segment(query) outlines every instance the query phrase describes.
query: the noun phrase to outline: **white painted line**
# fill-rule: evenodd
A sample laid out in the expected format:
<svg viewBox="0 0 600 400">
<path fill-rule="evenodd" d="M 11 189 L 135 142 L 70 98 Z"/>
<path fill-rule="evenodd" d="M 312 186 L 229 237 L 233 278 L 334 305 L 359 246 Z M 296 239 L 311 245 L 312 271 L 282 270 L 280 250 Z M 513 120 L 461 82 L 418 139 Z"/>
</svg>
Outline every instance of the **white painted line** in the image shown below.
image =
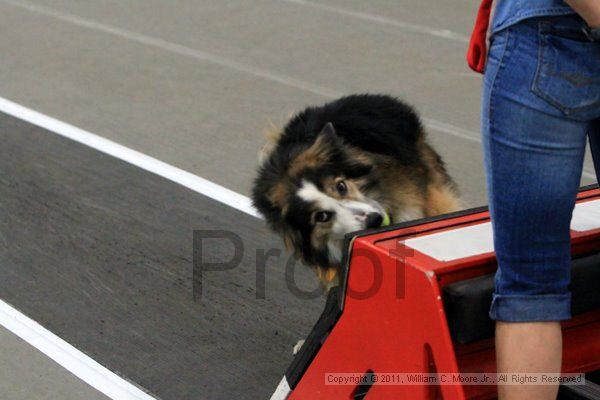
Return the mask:
<svg viewBox="0 0 600 400">
<path fill-rule="evenodd" d="M 271 400 L 283 400 L 287 399 L 287 398 L 291 392 L 291 388 L 290 388 L 288 383 L 286 377 L 284 376 L 278 385 L 275 391 L 272 395 L 270 399 Z"/>
<path fill-rule="evenodd" d="M 258 213 L 253 207 L 249 198 L 198 176 L 127 147 L 92 133 L 63 122 L 0 97 L 0 111 L 90 147 L 160 176 L 179 184 L 192 190 L 257 218 L 261 218 Z"/>
<path fill-rule="evenodd" d="M 115 374 L 43 327 L 0 299 L 0 324 L 21 338 L 82 380 L 110 398 L 116 400 L 157 400 L 131 383 Z"/>
<path fill-rule="evenodd" d="M 74 15 L 24 1 L 6 0 L 0 0 L 0 3 L 7 4 L 50 17 L 84 28 L 108 34 L 183 56 L 214 64 L 297 89 L 312 93 L 330 99 L 343 96 L 341 92 L 305 81 L 238 62 L 221 56 L 198 50 L 179 44 L 171 42 L 158 38 L 127 30 Z M 479 143 L 479 134 L 438 121 L 428 118 L 423 118 L 424 122 L 429 129 L 452 135 L 459 138 Z"/>
<path fill-rule="evenodd" d="M 477 255 L 489 253 L 494 251 L 492 226 L 490 222 L 486 222 L 462 228 L 454 229 L 408 239 L 400 242 L 404 245 L 412 248 L 422 253 L 441 261 L 450 261 Z M 576 204 L 571 221 L 571 230 L 581 232 L 600 228 L 600 199 Z"/>
<path fill-rule="evenodd" d="M 479 134 L 472 131 L 456 127 L 455 126 L 428 118 L 422 118 L 423 122 L 427 127 L 429 129 L 437 131 L 442 133 L 446 133 L 462 139 L 463 139 L 477 143 L 480 143 L 481 141 Z"/>
<path fill-rule="evenodd" d="M 450 134 L 468 141 L 479 143 L 481 142 L 480 136 L 474 132 L 464 129 L 442 122 L 434 120 L 427 118 L 422 118 L 423 122 L 429 129 L 444 133 Z M 582 176 L 596 182 L 597 178 L 595 172 L 585 168 L 582 168 Z"/>
<path fill-rule="evenodd" d="M 397 20 L 373 14 L 350 10 L 344 8 L 303 0 L 280 0 L 287 2 L 317 9 L 350 17 L 367 21 L 395 27 L 401 29 L 414 33 L 423 34 L 439 38 L 451 40 L 462 44 L 469 43 L 469 36 L 446 29 L 441 29 L 423 25 L 410 23 Z"/>
<path fill-rule="evenodd" d="M 338 91 L 285 75 L 279 74 L 220 56 L 154 37 L 120 28 L 24 1 L 8 0 L 0 0 L 0 2 L 64 21 L 80 27 L 109 34 L 176 54 L 192 58 L 201 61 L 208 62 L 290 87 L 312 93 L 330 99 L 340 97 L 344 94 Z M 450 124 L 429 118 L 421 118 L 428 129 L 442 133 L 449 134 L 458 138 L 477 143 L 481 142 L 479 133 L 454 126 Z M 303 5 L 327 8 L 331 11 L 348 13 L 354 16 L 367 19 L 378 19 L 379 17 L 368 14 L 353 12 L 302 0 L 282 0 Z M 584 169 L 581 175 L 596 182 L 596 173 Z"/>
<path fill-rule="evenodd" d="M 108 34 L 129 40 L 137 43 L 201 61 L 207 62 L 282 84 L 286 86 L 314 93 L 326 97 L 337 97 L 338 94 L 311 83 L 275 73 L 217 55 L 198 50 L 162 39 L 135 32 L 56 10 L 51 8 L 19 0 L 0 0 L 0 2 L 63 21 L 84 28 Z"/>
<path fill-rule="evenodd" d="M 342 96 L 342 93 L 309 82 L 283 75 L 276 74 L 262 69 L 182 45 L 139 33 L 130 31 L 45 7 L 24 1 L 6 0 L 0 0 L 0 2 L 58 19 L 81 27 L 109 34 L 180 55 L 215 64 L 264 79 L 279 83 L 283 85 L 316 94 L 326 98 L 334 98 Z M 477 143 L 481 142 L 478 133 L 429 118 L 422 118 L 428 129 L 447 134 L 469 141 Z M 241 210 L 255 216 L 258 215 L 254 209 L 247 211 L 250 203 L 248 199 L 241 195 L 230 190 L 228 191 L 238 197 Z M 157 160 L 151 159 L 156 162 L 177 170 L 189 175 L 190 180 L 203 179 Z M 589 179 L 596 180 L 596 174 L 584 169 L 582 175 Z M 307 5 L 310 3 L 304 1 L 288 0 L 295 3 Z M 100 140 L 108 142 L 126 149 L 125 147 L 99 137 Z M 127 149 L 144 157 L 151 158 L 133 150 Z M 208 186 L 219 186 L 211 182 L 206 181 Z M 220 191 L 215 188 L 215 193 Z M 317 5 L 315 2 L 309 5 Z M 65 124 L 55 120 L 53 120 L 61 124 Z"/>
</svg>

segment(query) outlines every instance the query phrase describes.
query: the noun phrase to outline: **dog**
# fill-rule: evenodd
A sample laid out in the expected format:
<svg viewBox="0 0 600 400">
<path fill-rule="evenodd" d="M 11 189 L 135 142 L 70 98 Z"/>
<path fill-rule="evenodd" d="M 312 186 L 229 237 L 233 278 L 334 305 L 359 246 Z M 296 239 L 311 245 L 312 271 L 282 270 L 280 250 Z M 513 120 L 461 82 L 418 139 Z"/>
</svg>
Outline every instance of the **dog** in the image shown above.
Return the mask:
<svg viewBox="0 0 600 400">
<path fill-rule="evenodd" d="M 305 264 L 313 269 L 325 288 L 336 286 L 339 275 L 345 234 L 355 231 L 379 227 L 390 222 L 397 223 L 456 211 L 461 208 L 457 187 L 449 175 L 439 154 L 428 144 L 423 126 L 418 115 L 412 107 L 398 99 L 387 95 L 358 94 L 344 97 L 320 106 L 309 107 L 292 117 L 281 130 L 275 130 L 270 142 L 263 148 L 252 190 L 252 204 L 264 217 L 270 228 L 282 236 L 287 249 Z"/>
</svg>

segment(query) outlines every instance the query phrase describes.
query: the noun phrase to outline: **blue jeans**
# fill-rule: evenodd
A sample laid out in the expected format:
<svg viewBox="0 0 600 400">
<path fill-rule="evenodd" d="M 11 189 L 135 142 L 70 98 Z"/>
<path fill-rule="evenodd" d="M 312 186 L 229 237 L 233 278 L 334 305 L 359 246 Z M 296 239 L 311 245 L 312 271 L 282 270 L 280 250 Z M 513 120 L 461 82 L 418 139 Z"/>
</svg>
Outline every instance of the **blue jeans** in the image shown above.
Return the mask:
<svg viewBox="0 0 600 400">
<path fill-rule="evenodd" d="M 566 320 L 570 318 L 570 222 L 580 182 L 586 144 L 586 137 L 590 137 L 596 170 L 600 170 L 600 42 L 591 42 L 583 32 L 584 22 L 577 15 L 528 19 L 492 35 L 484 79 L 482 102 L 482 131 L 488 195 L 498 267 L 495 280 L 495 291 L 490 311 L 491 319 L 514 322 Z"/>
</svg>

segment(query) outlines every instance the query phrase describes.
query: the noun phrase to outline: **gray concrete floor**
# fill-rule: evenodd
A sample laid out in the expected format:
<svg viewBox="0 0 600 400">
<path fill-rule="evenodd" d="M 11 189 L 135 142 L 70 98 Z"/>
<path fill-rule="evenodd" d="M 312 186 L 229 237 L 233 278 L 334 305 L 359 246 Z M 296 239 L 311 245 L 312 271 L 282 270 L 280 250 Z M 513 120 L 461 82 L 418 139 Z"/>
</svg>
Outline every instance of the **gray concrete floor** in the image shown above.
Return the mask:
<svg viewBox="0 0 600 400">
<path fill-rule="evenodd" d="M 453 126 L 460 138 L 443 129 L 430 129 L 430 134 L 462 189 L 467 206 L 485 204 L 478 126 L 480 77 L 470 72 L 464 63 L 465 43 L 459 38 L 447 39 L 416 31 L 400 23 L 423 24 L 438 29 L 451 29 L 466 37 L 476 5 L 469 2 L 426 2 L 413 0 L 400 3 L 378 0 L 361 6 L 361 1 L 308 3 L 281 0 L 205 2 L 180 1 L 175 4 L 156 1 L 82 2 L 65 0 L 40 2 L 0 0 L 2 32 L 0 48 L 5 56 L 0 63 L 0 95 L 146 153 L 242 193 L 248 193 L 258 150 L 263 142 L 262 132 L 270 120 L 281 124 L 290 113 L 306 105 L 323 102 L 336 95 L 357 92 L 382 92 L 396 94 L 414 104 L 424 117 Z M 387 18 L 384 22 L 367 18 L 374 15 Z M 312 4 L 326 5 L 325 10 Z M 385 23 L 388 19 L 401 25 Z M 360 14 L 343 14 L 349 10 Z"/>
<path fill-rule="evenodd" d="M 289 264 L 280 240 L 255 218 L 158 176 L 80 144 L 0 113 L 0 213 L 0 292 L 2 299 L 102 365 L 165 400 L 228 399 L 247 399 L 268 398 L 292 359 L 292 345 L 309 333 L 323 308 L 324 300 L 319 294 L 309 297 L 295 295 L 288 271 L 292 272 L 296 288 L 312 291 L 318 287 L 314 274 L 305 266 Z M 232 269 L 202 272 L 202 290 L 194 293 L 194 255 L 208 262 L 226 262 L 233 257 L 234 247 L 229 240 L 207 239 L 197 253 L 193 247 L 193 230 L 216 230 L 234 233 L 241 241 L 235 252 L 241 259 Z M 262 265 L 259 252 L 280 253 Z"/>
<path fill-rule="evenodd" d="M 338 95 L 359 92 L 381 92 L 395 94 L 414 104 L 428 121 L 430 138 L 446 161 L 463 194 L 466 206 L 485 205 L 485 191 L 478 128 L 480 77 L 468 71 L 463 57 L 477 4 L 469 1 L 411 0 L 311 0 L 262 0 L 148 1 L 0 0 L 0 96 L 116 141 L 247 195 L 267 121 L 282 123 L 290 113 L 309 104 L 320 103 Z M 592 164 L 588 156 L 584 165 L 588 175 L 581 183 L 591 183 Z M 0 363 L 13 362 L 5 355 Z"/>
<path fill-rule="evenodd" d="M 28 344 L 4 328 L 0 326 L 0 397 L 4 400 L 52 400 L 56 399 L 69 400 L 104 400 L 109 399 L 95 390 Z"/>
</svg>

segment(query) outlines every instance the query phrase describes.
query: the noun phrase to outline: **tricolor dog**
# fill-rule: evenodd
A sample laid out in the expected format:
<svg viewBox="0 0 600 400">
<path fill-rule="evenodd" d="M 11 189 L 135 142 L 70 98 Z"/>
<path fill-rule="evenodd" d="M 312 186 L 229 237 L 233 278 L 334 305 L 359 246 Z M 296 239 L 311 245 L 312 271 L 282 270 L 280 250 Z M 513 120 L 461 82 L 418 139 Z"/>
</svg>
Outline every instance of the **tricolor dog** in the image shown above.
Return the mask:
<svg viewBox="0 0 600 400">
<path fill-rule="evenodd" d="M 264 216 L 269 226 L 282 236 L 287 248 L 314 270 L 325 287 L 335 286 L 340 266 L 343 238 L 347 233 L 367 228 L 376 228 L 391 222 L 396 223 L 459 210 L 459 201 L 456 186 L 448 174 L 438 153 L 428 144 L 423 126 L 416 112 L 408 105 L 390 96 L 365 94 L 347 96 L 321 106 L 307 108 L 293 117 L 282 129 L 273 135 L 272 141 L 264 148 L 252 193 L 253 204 Z"/>
</svg>

